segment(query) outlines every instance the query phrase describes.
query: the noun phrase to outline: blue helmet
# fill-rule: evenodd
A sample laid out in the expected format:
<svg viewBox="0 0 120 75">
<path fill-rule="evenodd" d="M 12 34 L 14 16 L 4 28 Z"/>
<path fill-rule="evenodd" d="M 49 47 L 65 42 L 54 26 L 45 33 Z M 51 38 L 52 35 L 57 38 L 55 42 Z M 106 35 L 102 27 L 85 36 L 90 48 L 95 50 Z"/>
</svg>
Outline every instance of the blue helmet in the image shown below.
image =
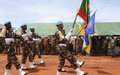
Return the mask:
<svg viewBox="0 0 120 75">
<path fill-rule="evenodd" d="M 27 24 L 22 24 L 21 27 L 25 26 Z"/>
<path fill-rule="evenodd" d="M 36 29 L 34 27 L 30 27 L 30 29 Z"/>
<path fill-rule="evenodd" d="M 3 25 L 11 24 L 11 21 L 7 21 L 3 23 L 5 24 Z"/>
<path fill-rule="evenodd" d="M 56 21 L 56 26 L 60 25 L 61 23 L 62 25 L 62 21 L 58 21 L 57 23 Z"/>
</svg>

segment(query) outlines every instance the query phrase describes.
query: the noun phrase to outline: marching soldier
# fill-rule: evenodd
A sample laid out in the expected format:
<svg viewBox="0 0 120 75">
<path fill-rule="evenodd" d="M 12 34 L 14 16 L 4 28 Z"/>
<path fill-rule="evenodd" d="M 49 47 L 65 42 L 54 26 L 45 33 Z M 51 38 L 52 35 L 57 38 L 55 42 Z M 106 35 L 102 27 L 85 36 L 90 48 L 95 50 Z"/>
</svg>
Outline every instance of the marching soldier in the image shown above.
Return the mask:
<svg viewBox="0 0 120 75">
<path fill-rule="evenodd" d="M 30 30 L 32 33 L 31 37 L 36 39 L 40 39 L 36 41 L 33 40 L 33 61 L 34 59 L 36 54 L 37 54 L 40 62 L 40 64 L 44 64 L 45 63 L 42 59 L 41 54 L 39 48 L 39 44 L 41 41 L 41 37 L 35 33 L 35 28 L 33 27 L 31 27 Z M 35 64 L 35 63 L 34 62 L 34 64 Z"/>
<path fill-rule="evenodd" d="M 40 51 L 41 55 L 43 51 L 43 45 L 44 47 L 43 43 L 44 41 L 43 40 L 45 39 L 41 38 L 41 42 L 38 43 L 38 47 Z"/>
<path fill-rule="evenodd" d="M 67 36 L 66 37 L 63 31 L 62 32 L 63 26 L 62 21 L 60 21 L 56 23 L 56 25 L 59 31 L 56 31 L 56 38 L 58 46 L 59 59 L 59 63 L 58 68 L 57 75 L 61 75 L 61 71 L 63 66 L 64 66 L 65 60 L 66 58 L 71 64 L 71 66 L 72 64 L 74 68 L 77 73 L 77 75 L 85 75 L 88 73 L 81 71 L 80 70 L 78 67 L 79 64 L 80 66 L 79 61 L 76 60 L 74 56 L 72 56 L 72 54 L 68 51 L 67 50 L 67 42 L 70 38 L 72 34 L 73 30 L 73 28 L 71 29 Z"/>
<path fill-rule="evenodd" d="M 27 31 L 27 25 L 25 24 L 22 25 L 21 26 L 22 30 L 18 33 L 19 35 L 24 36 L 25 43 L 23 44 L 24 43 L 21 44 L 22 46 L 23 51 L 22 56 L 22 68 L 23 70 L 27 70 L 29 69 L 25 67 L 25 64 L 28 56 L 29 56 L 30 68 L 32 70 L 36 70 L 37 68 L 32 64 L 34 64 L 33 61 L 33 54 L 31 44 L 31 40 L 30 42 L 31 38 L 30 36 L 25 36 L 23 35 L 27 35 L 26 29 Z"/>
<path fill-rule="evenodd" d="M 8 47 L 7 51 L 8 49 L 7 54 L 7 59 L 6 70 L 4 74 L 5 75 L 11 75 L 10 72 L 10 71 L 12 64 L 14 64 L 16 68 L 19 72 L 19 75 L 27 75 L 27 73 L 22 71 L 21 67 L 20 66 L 20 62 L 19 64 L 18 59 L 15 53 L 14 44 L 14 37 L 18 36 L 13 32 L 11 25 L 11 22 L 9 21 L 7 22 L 4 23 L 4 24 L 6 28 L 7 29 L 3 30 L 2 36 L 5 36 L 5 40 L 7 45 L 8 45 Z"/>
</svg>

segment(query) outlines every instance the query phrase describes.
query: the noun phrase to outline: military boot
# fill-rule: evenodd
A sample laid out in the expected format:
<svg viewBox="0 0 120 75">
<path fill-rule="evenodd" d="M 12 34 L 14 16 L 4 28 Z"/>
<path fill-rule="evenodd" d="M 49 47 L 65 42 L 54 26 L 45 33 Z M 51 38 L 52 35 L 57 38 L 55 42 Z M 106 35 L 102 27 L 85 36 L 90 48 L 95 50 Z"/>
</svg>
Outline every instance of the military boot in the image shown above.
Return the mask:
<svg viewBox="0 0 120 75">
<path fill-rule="evenodd" d="M 27 72 L 22 71 L 21 67 L 18 71 L 19 71 L 19 75 L 27 75 Z"/>
<path fill-rule="evenodd" d="M 83 66 L 85 62 L 84 61 L 80 62 L 77 60 L 76 63 L 78 66 L 82 67 L 82 64 Z"/>
<path fill-rule="evenodd" d="M 76 73 L 77 71 L 77 75 L 87 75 L 87 72 L 85 72 L 81 71 L 79 68 L 75 69 Z"/>
<path fill-rule="evenodd" d="M 6 69 L 5 73 L 3 74 L 6 75 L 11 75 L 10 72 L 10 70 Z"/>
<path fill-rule="evenodd" d="M 57 75 L 61 75 L 61 72 L 57 71 Z"/>
</svg>

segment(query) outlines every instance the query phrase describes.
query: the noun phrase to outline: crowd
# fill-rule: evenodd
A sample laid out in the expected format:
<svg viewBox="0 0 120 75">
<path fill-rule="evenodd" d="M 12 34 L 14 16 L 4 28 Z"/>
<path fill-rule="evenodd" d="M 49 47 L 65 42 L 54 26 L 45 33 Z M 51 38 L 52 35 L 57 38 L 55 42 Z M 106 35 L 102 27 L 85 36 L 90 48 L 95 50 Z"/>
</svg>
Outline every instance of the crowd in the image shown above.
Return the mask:
<svg viewBox="0 0 120 75">
<path fill-rule="evenodd" d="M 120 36 L 116 35 L 116 36 L 112 35 L 110 36 L 95 36 L 91 37 L 91 50 L 90 55 L 93 56 L 111 56 L 109 55 L 114 56 L 119 56 L 120 54 Z M 58 54 L 57 49 L 55 35 L 52 35 L 48 36 L 44 36 L 42 39 L 41 43 L 39 44 L 40 48 L 39 46 L 41 53 L 41 54 L 46 55 L 56 55 Z M 68 51 L 69 49 L 71 53 L 74 54 L 87 55 L 85 51 L 83 49 L 83 38 L 84 37 L 80 36 L 72 43 L 67 43 L 68 45 Z M 18 44 L 16 52 L 17 53 L 19 54 L 21 50 L 19 49 L 21 49 L 20 46 L 21 48 L 20 44 L 19 44 Z M 113 36 L 114 40 L 113 38 L 114 43 L 111 44 L 111 43 L 109 42 L 113 40 L 109 38 Z M 113 44 L 114 48 L 115 49 L 111 50 L 112 44 Z M 19 43 L 19 41 L 17 42 Z"/>
</svg>

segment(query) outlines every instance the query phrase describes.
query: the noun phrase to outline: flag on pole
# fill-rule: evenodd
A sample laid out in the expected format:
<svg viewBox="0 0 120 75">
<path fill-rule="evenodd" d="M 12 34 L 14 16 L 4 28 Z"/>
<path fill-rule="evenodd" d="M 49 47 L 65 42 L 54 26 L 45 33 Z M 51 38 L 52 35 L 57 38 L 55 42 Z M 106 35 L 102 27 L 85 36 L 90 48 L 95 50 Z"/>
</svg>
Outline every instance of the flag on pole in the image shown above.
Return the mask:
<svg viewBox="0 0 120 75">
<path fill-rule="evenodd" d="M 83 49 L 89 54 L 90 54 L 91 46 L 91 37 L 89 35 L 85 35 L 83 45 Z"/>
<path fill-rule="evenodd" d="M 93 35 L 95 32 L 94 28 L 95 20 L 95 14 L 93 14 L 90 19 L 90 22 L 87 27 L 85 31 L 86 31 L 86 34 L 91 35 Z"/>
<path fill-rule="evenodd" d="M 90 20 L 90 13 L 89 8 L 90 8 L 89 4 L 89 0 L 82 0 L 81 3 L 80 10 L 79 8 L 78 14 L 84 21 L 84 27 L 88 27 L 87 26 Z"/>
<path fill-rule="evenodd" d="M 87 27 L 85 31 L 85 35 L 83 45 L 83 49 L 89 54 L 90 54 L 91 46 L 91 36 L 89 36 L 95 33 L 94 28 L 95 19 L 95 15 L 94 13 L 90 19 L 90 22 Z"/>
</svg>

